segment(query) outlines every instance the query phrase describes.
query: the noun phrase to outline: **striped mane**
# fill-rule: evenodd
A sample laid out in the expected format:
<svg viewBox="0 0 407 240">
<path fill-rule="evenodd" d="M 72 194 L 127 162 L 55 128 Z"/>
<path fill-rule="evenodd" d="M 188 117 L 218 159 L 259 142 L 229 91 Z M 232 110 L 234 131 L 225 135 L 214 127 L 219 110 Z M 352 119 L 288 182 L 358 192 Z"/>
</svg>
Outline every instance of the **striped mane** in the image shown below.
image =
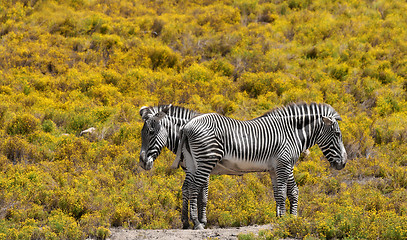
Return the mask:
<svg viewBox="0 0 407 240">
<path fill-rule="evenodd" d="M 199 113 L 193 110 L 188 109 L 183 107 L 177 106 L 172 105 L 169 110 L 168 115 L 169 116 L 176 118 L 184 119 L 188 120 Z M 158 106 L 152 107 L 150 108 L 150 112 L 153 114 L 155 114 L 161 111 L 166 107 L 169 105 L 160 105 Z"/>
<path fill-rule="evenodd" d="M 308 109 L 312 108 L 313 109 L 318 109 L 319 115 L 320 116 L 332 117 L 336 119 L 337 120 L 341 120 L 341 118 L 339 114 L 328 104 L 322 103 L 312 103 L 308 104 L 303 102 L 301 103 L 292 103 L 286 106 L 276 108 L 266 113 L 260 117 L 259 118 L 271 116 L 276 117 L 286 117 L 291 116 L 293 117 L 302 116 L 306 114 L 310 116 Z"/>
</svg>

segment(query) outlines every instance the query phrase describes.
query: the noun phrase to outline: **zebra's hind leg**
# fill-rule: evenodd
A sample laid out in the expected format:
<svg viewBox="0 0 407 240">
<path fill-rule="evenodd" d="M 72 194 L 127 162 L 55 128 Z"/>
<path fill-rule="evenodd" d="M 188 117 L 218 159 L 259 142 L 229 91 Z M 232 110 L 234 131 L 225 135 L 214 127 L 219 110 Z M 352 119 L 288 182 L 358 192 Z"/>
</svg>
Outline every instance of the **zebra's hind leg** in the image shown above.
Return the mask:
<svg viewBox="0 0 407 240">
<path fill-rule="evenodd" d="M 205 165 L 210 167 L 208 169 L 204 168 L 200 171 L 195 172 L 189 187 L 190 197 L 190 217 L 194 225 L 194 229 L 199 230 L 204 229 L 204 224 L 200 221 L 203 221 L 206 225 L 206 213 L 207 195 L 208 194 L 203 194 L 202 203 L 202 210 L 201 208 L 203 214 L 201 215 L 202 219 L 199 219 L 197 205 L 197 201 L 199 193 L 202 188 L 207 193 L 210 172 L 213 168 L 216 162 L 213 163 L 208 161 L 211 164 Z"/>
<path fill-rule="evenodd" d="M 200 187 L 199 184 L 196 184 L 195 179 L 193 175 L 193 173 L 188 172 L 187 171 L 185 180 L 182 188 L 183 194 L 182 220 L 184 229 L 189 227 L 188 214 L 188 201 L 189 199 L 190 217 L 194 225 L 194 229 L 203 229 L 203 225 L 199 222 L 198 217 L 197 201 Z"/>
<path fill-rule="evenodd" d="M 287 195 L 290 202 L 290 213 L 295 216 L 297 216 L 298 199 L 299 191 L 298 187 L 295 181 L 293 174 L 293 172 L 292 171 L 288 178 L 287 183 Z"/>
<path fill-rule="evenodd" d="M 198 196 L 198 219 L 201 224 L 205 227 L 207 223 L 206 212 L 207 202 L 208 192 L 208 188 L 209 178 L 207 182 L 200 190 Z"/>
<path fill-rule="evenodd" d="M 279 165 L 281 166 L 277 166 L 277 169 L 275 173 L 274 172 L 270 172 L 271 178 L 272 178 L 273 186 L 274 197 L 276 202 L 276 215 L 277 217 L 285 215 L 286 211 L 285 200 L 286 202 L 287 194 L 287 180 L 290 173 L 288 170 L 291 168 L 284 166 Z"/>
<path fill-rule="evenodd" d="M 192 221 L 194 225 L 194 229 L 197 230 L 201 230 L 205 228 L 203 226 L 198 219 L 197 203 L 198 191 L 198 190 L 195 186 L 194 188 L 190 188 L 191 195 L 190 196 L 190 216 Z"/>
<path fill-rule="evenodd" d="M 182 189 L 182 198 L 183 202 L 182 205 L 182 209 L 181 220 L 183 225 L 183 229 L 188 229 L 189 227 L 189 216 L 188 218 L 189 210 L 188 206 L 189 204 L 189 199 L 190 199 L 188 182 L 186 177 L 183 184 Z"/>
</svg>

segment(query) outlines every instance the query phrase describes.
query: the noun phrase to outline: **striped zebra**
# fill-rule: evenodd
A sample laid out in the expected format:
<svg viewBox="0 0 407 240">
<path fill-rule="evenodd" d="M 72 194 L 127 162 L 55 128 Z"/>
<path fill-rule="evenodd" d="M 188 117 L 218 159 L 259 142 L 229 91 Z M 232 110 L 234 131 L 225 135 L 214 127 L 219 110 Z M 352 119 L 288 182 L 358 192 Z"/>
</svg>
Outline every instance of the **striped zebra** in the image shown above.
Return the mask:
<svg viewBox="0 0 407 240">
<path fill-rule="evenodd" d="M 144 125 L 141 131 L 142 144 L 140 152 L 140 159 L 139 163 L 142 168 L 149 171 L 153 166 L 154 161 L 159 155 L 164 146 L 165 146 L 175 154 L 178 148 L 179 140 L 180 128 L 188 121 L 200 113 L 181 107 L 169 105 L 162 105 L 164 106 L 152 107 L 142 107 L 140 110 L 140 114 L 144 122 Z M 206 206 L 207 188 L 204 188 L 199 192 L 197 201 L 198 203 L 198 211 L 199 218 L 204 225 L 206 222 L 206 209 L 202 207 Z M 188 211 L 186 211 L 186 217 L 187 221 L 183 223 L 183 228 L 189 228 L 188 215 Z M 185 162 L 181 160 L 183 157 L 179 161 L 183 169 L 186 169 Z M 188 155 L 187 150 L 183 154 Z M 186 202 L 187 206 L 188 208 L 188 202 Z"/>
<path fill-rule="evenodd" d="M 276 215 L 281 216 L 285 214 L 285 200 L 288 196 L 290 203 L 290 213 L 297 215 L 298 189 L 293 176 L 293 168 L 301 153 L 316 144 L 318 145 L 333 168 L 340 170 L 344 167 L 347 161 L 347 155 L 342 141 L 342 137 L 337 120 L 341 120 L 339 115 L 330 105 L 313 103 L 309 104 L 302 103 L 300 104 L 293 104 L 273 110 L 260 117 L 247 121 L 241 121 L 233 119 L 214 113 L 201 115 L 191 119 L 181 130 L 181 139 L 173 166 L 177 168 L 182 153 L 188 152 L 184 157 L 186 168 L 186 177 L 182 188 L 183 192 L 183 199 L 182 220 L 184 224 L 188 219 L 188 200 L 190 205 L 190 216 L 195 229 L 204 229 L 204 224 L 197 212 L 197 201 L 198 193 L 208 188 L 210 174 L 218 171 L 239 174 L 268 171 L 272 179 L 274 196 L 276 203 Z M 204 205 L 208 196 L 204 196 Z M 202 209 L 207 209 L 205 204 Z"/>
</svg>

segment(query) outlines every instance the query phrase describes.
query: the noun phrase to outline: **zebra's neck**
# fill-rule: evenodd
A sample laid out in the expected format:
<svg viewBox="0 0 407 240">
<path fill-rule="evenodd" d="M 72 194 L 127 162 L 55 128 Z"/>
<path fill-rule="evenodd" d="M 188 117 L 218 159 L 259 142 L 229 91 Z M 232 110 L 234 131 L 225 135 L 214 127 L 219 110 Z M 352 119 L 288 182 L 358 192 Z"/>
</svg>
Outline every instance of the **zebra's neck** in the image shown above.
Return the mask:
<svg viewBox="0 0 407 240">
<path fill-rule="evenodd" d="M 317 104 L 313 103 L 311 104 L 292 105 L 287 108 L 283 109 L 279 114 L 285 115 L 285 117 L 291 119 L 289 122 L 293 123 L 293 128 L 297 130 L 293 132 L 295 132 L 298 140 L 297 143 L 299 148 L 303 151 L 311 147 L 317 143 L 317 139 L 322 128 L 322 116 L 333 116 L 338 113 L 336 113 L 331 106 L 324 104 Z"/>
<path fill-rule="evenodd" d="M 318 135 L 322 128 L 320 116 L 315 115 L 311 115 L 309 116 L 305 116 L 297 119 L 295 126 L 293 126 L 296 130 L 294 131 L 296 134 L 298 141 L 297 140 L 298 148 L 302 151 L 304 151 L 309 148 L 315 145 L 316 144 Z"/>
<path fill-rule="evenodd" d="M 186 119 L 176 118 L 170 116 L 166 118 L 167 122 L 166 120 L 163 125 L 167 131 L 168 134 L 166 143 L 166 147 L 171 151 L 176 154 L 178 148 L 179 140 L 180 128 L 190 119 Z"/>
<path fill-rule="evenodd" d="M 165 145 L 168 149 L 174 153 L 176 153 L 178 147 L 179 139 L 179 132 L 181 127 L 192 118 L 198 114 L 197 112 L 182 107 L 172 106 L 169 110 L 167 117 L 162 120 L 163 127 L 165 128 L 168 134 L 166 141 L 166 145 Z M 156 110 L 157 112 L 162 111 L 160 110 L 166 106 L 159 106 Z"/>
<path fill-rule="evenodd" d="M 284 122 L 284 125 L 292 125 L 292 127 L 296 136 L 296 140 L 298 148 L 303 151 L 311 147 L 316 144 L 319 133 L 322 128 L 322 124 L 321 117 L 326 116 L 339 117 L 335 110 L 328 104 L 322 104 L 312 103 L 310 104 L 302 103 L 300 104 L 292 104 L 285 107 L 275 109 L 271 111 L 260 117 L 272 117 L 280 120 Z"/>
</svg>

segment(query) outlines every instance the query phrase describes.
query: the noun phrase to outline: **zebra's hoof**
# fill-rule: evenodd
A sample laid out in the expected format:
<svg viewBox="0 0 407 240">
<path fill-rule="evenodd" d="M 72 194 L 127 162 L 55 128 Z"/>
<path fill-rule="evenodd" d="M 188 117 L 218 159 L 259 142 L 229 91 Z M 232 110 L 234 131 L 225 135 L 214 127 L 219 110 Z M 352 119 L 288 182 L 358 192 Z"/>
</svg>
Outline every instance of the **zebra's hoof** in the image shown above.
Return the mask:
<svg viewBox="0 0 407 240">
<path fill-rule="evenodd" d="M 189 222 L 185 222 L 187 223 L 183 223 L 183 229 L 189 229 L 189 225 L 190 227 Z"/>
<path fill-rule="evenodd" d="M 204 230 L 204 228 L 202 224 L 198 224 L 194 226 L 194 230 Z"/>
</svg>

